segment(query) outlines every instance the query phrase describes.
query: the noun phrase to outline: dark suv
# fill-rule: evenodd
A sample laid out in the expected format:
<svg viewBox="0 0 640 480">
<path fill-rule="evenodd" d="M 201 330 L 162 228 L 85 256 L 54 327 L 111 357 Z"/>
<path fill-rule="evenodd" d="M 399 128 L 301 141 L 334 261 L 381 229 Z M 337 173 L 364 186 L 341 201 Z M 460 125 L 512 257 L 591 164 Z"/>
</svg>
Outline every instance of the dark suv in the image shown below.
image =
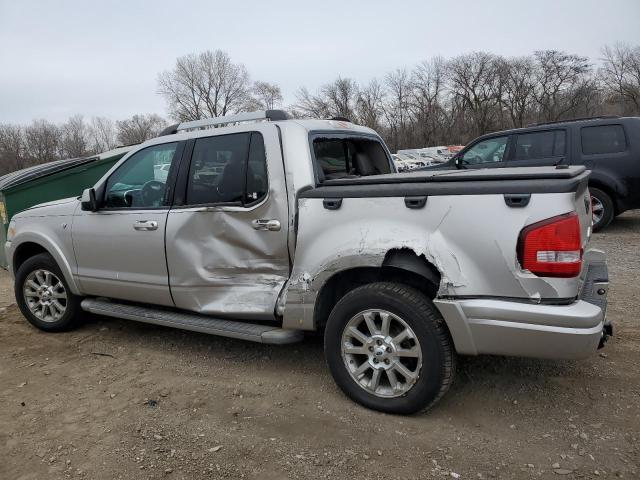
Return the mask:
<svg viewBox="0 0 640 480">
<path fill-rule="evenodd" d="M 627 210 L 640 208 L 640 117 L 598 117 L 534 125 L 529 127 L 498 132 L 482 136 L 474 140 L 448 162 L 426 169 L 456 169 L 512 167 L 523 166 L 584 165 L 592 172 L 589 181 L 594 213 L 594 230 L 601 229 L 610 223 L 615 216 Z"/>
</svg>

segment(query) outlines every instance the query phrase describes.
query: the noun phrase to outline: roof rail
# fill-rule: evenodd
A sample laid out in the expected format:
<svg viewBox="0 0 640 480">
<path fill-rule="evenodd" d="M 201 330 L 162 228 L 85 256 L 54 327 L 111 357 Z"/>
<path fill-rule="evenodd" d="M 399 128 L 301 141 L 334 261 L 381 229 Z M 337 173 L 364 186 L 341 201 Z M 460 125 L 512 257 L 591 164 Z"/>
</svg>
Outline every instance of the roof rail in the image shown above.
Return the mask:
<svg viewBox="0 0 640 480">
<path fill-rule="evenodd" d="M 273 121 L 286 120 L 291 118 L 288 113 L 282 110 L 267 110 L 265 111 L 258 111 L 241 113 L 233 115 L 223 116 L 185 122 L 169 126 L 162 131 L 159 136 L 174 134 L 183 131 L 218 127 L 224 125 L 234 124 L 246 122 L 259 121 Z"/>
<path fill-rule="evenodd" d="M 336 116 L 331 118 L 330 119 L 330 120 L 335 121 L 342 121 L 352 123 L 350 119 L 346 117 L 342 116 Z"/>
<path fill-rule="evenodd" d="M 562 123 L 568 123 L 572 122 L 589 120 L 608 119 L 620 118 L 620 116 L 614 115 L 601 115 L 603 116 L 582 117 L 570 119 L 553 121 L 534 123 L 527 125 L 527 127 L 539 126 L 546 125 Z"/>
</svg>

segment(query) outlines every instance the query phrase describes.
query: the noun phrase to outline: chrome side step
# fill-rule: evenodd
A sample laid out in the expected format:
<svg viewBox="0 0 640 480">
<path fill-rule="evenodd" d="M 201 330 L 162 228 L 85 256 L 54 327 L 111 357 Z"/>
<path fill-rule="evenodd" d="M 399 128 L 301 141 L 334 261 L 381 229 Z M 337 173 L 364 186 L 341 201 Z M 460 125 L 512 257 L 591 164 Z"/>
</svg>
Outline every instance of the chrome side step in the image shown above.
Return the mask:
<svg viewBox="0 0 640 480">
<path fill-rule="evenodd" d="M 277 327 L 248 323 L 241 321 L 224 320 L 200 315 L 119 303 L 101 298 L 95 299 L 84 299 L 81 303 L 82 309 L 91 313 L 163 326 L 227 337 L 267 344 L 287 344 L 303 340 L 303 332 L 299 330 L 288 330 Z"/>
</svg>

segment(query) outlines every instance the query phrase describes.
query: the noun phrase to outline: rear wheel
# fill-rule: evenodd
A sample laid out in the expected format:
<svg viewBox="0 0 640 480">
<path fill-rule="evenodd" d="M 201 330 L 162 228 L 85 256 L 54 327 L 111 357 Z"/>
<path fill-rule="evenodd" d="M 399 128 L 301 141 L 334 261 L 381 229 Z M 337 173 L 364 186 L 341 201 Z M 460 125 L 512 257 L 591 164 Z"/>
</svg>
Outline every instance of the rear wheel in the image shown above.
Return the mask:
<svg viewBox="0 0 640 480">
<path fill-rule="evenodd" d="M 593 215 L 593 230 L 597 231 L 609 225 L 615 216 L 615 211 L 612 199 L 603 191 L 597 188 L 591 187 L 589 189 L 591 196 Z"/>
<path fill-rule="evenodd" d="M 15 295 L 18 306 L 25 317 L 31 324 L 42 330 L 52 332 L 68 330 L 76 324 L 80 311 L 80 298 L 72 294 L 56 262 L 49 254 L 43 253 L 28 259 L 17 269 L 15 283 Z"/>
<path fill-rule="evenodd" d="M 392 283 L 374 283 L 357 288 L 345 295 L 337 304 L 331 313 L 325 331 L 325 353 L 330 370 L 337 384 L 353 400 L 369 408 L 391 413 L 408 414 L 427 409 L 446 393 L 453 379 L 455 368 L 455 353 L 451 339 L 443 319 L 431 301 L 419 291 L 405 285 Z"/>
</svg>

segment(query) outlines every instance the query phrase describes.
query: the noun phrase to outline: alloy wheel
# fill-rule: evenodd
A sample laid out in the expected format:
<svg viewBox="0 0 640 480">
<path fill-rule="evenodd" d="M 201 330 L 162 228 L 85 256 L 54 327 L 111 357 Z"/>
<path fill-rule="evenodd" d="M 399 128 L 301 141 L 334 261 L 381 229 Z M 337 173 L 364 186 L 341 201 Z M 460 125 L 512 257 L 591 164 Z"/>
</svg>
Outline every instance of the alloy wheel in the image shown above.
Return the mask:
<svg viewBox="0 0 640 480">
<path fill-rule="evenodd" d="M 50 323 L 59 321 L 63 316 L 67 307 L 67 292 L 61 280 L 53 273 L 44 269 L 37 269 L 29 274 L 26 278 L 23 287 L 23 293 L 25 302 L 31 313 L 37 318 L 42 321 Z"/>
<path fill-rule="evenodd" d="M 343 331 L 341 351 L 344 363 L 352 378 L 361 388 L 378 397 L 397 397 L 407 394 L 419 378 L 422 362 L 422 350 L 416 335 L 406 321 L 389 311 L 373 309 L 358 313 L 349 320 Z"/>
<path fill-rule="evenodd" d="M 604 214 L 604 205 L 597 196 L 591 196 L 592 207 L 593 223 L 596 224 L 600 223 L 602 221 Z"/>
</svg>

